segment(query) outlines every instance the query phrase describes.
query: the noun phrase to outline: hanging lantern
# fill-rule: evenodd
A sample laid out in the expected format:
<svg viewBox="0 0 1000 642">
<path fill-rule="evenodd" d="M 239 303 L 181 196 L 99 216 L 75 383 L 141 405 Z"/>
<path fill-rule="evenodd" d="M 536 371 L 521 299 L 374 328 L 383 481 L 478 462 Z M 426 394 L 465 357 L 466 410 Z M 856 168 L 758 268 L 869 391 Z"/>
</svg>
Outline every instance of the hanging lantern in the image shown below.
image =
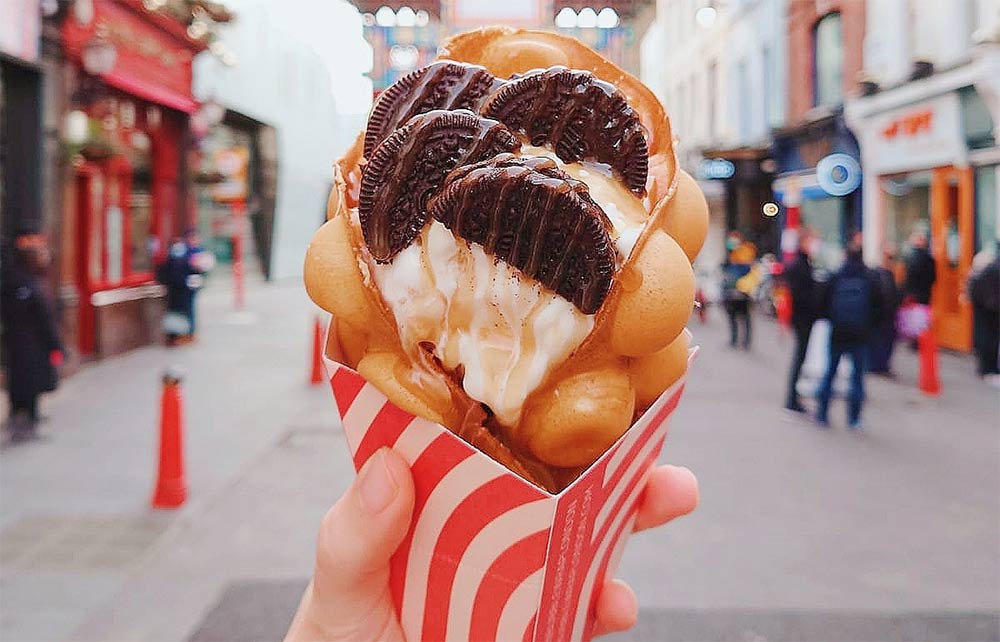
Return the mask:
<svg viewBox="0 0 1000 642">
<path fill-rule="evenodd" d="M 111 72 L 114 68 L 117 58 L 117 50 L 113 44 L 103 37 L 94 37 L 84 45 L 81 56 L 84 70 L 89 74 L 93 76 L 100 76 Z"/>
</svg>

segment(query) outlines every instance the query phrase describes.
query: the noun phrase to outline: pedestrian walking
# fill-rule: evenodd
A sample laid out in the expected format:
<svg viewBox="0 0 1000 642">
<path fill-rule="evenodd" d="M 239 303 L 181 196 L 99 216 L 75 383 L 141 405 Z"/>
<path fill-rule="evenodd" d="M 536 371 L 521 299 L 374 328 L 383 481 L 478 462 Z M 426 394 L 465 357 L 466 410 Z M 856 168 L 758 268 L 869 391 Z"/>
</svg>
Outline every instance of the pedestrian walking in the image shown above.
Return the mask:
<svg viewBox="0 0 1000 642">
<path fill-rule="evenodd" d="M 214 267 L 215 261 L 213 254 L 203 247 L 200 240 L 200 236 L 195 228 L 190 228 L 185 231 L 184 242 L 186 249 L 186 254 L 190 270 L 187 280 L 188 288 L 190 292 L 190 303 L 187 307 L 187 313 L 189 325 L 189 337 L 193 340 L 196 334 L 196 306 L 197 294 L 204 285 L 205 274 Z"/>
<path fill-rule="evenodd" d="M 926 234 L 920 231 L 916 231 L 910 237 L 910 251 L 905 266 L 905 272 L 904 293 L 918 304 L 926 306 L 930 304 L 932 288 L 936 280 L 936 264 L 928 249 L 928 240 Z"/>
<path fill-rule="evenodd" d="M 873 270 L 879 282 L 884 309 L 879 325 L 875 327 L 868 345 L 868 371 L 885 376 L 892 376 L 891 359 L 896 339 L 896 317 L 901 301 L 900 290 L 896 283 L 894 269 L 896 259 L 894 251 L 888 247 L 883 250 L 882 264 Z"/>
<path fill-rule="evenodd" d="M 918 346 L 918 337 L 921 332 L 930 326 L 931 320 L 930 302 L 934 283 L 936 279 L 936 264 L 928 248 L 928 240 L 925 233 L 918 230 L 911 235 L 909 252 L 905 264 L 904 297 L 902 304 L 904 325 L 907 329 L 906 335 L 909 340 L 910 348 L 915 351 Z"/>
<path fill-rule="evenodd" d="M 10 404 L 8 429 L 10 440 L 15 443 L 34 439 L 38 437 L 39 399 L 41 394 L 55 390 L 58 382 L 57 369 L 63 359 L 63 349 L 56 327 L 48 298 L 41 286 L 40 278 L 48 267 L 49 255 L 44 237 L 32 234 L 19 236 L 12 242 L 4 242 L 0 252 L 2 271 L 0 278 L 0 321 L 2 325 L 2 343 L 6 358 L 6 382 Z"/>
<path fill-rule="evenodd" d="M 157 267 L 157 280 L 167 287 L 167 309 L 163 318 L 162 327 L 169 346 L 190 341 L 192 329 L 191 321 L 194 298 L 189 277 L 195 273 L 189 260 L 187 247 L 183 241 L 176 239 L 169 247 L 167 259 Z"/>
<path fill-rule="evenodd" d="M 973 269 L 968 280 L 968 294 L 973 310 L 973 345 L 977 360 L 977 374 L 981 377 L 1000 375 L 1000 366 L 998 362 L 1000 350 L 1000 243 L 998 241 L 996 251 L 991 254 L 986 250 L 978 253 L 973 262 Z"/>
<path fill-rule="evenodd" d="M 791 299 L 791 326 L 794 333 L 795 342 L 788 380 L 785 409 L 802 414 L 806 411 L 797 392 L 797 384 L 807 353 L 810 335 L 817 316 L 818 290 L 810 257 L 816 249 L 816 236 L 807 228 L 801 228 L 799 232 L 798 247 L 795 258 L 784 270 L 783 274 L 786 287 Z"/>
<path fill-rule="evenodd" d="M 849 244 L 844 264 L 831 278 L 825 289 L 821 309 L 824 316 L 830 320 L 831 330 L 828 353 L 829 357 L 827 368 L 817 392 L 818 405 L 816 418 L 821 427 L 828 427 L 828 412 L 833 383 L 841 358 L 846 355 L 850 358 L 852 365 L 848 398 L 848 427 L 855 430 L 861 428 L 861 412 L 865 396 L 864 385 L 866 346 L 873 328 L 880 324 L 884 313 L 879 278 L 865 266 L 862 259 L 862 248 L 860 234 L 856 234 Z"/>
<path fill-rule="evenodd" d="M 745 241 L 740 233 L 733 231 L 727 239 L 727 247 L 729 251 L 726 262 L 722 266 L 723 281 L 722 286 L 722 297 L 729 320 L 730 328 L 730 346 L 736 348 L 739 344 L 745 351 L 750 349 L 752 337 L 751 305 L 752 297 L 761 280 L 759 270 L 754 264 L 756 257 L 756 249 L 753 244 Z M 743 338 L 740 344 L 738 326 L 743 325 Z"/>
</svg>

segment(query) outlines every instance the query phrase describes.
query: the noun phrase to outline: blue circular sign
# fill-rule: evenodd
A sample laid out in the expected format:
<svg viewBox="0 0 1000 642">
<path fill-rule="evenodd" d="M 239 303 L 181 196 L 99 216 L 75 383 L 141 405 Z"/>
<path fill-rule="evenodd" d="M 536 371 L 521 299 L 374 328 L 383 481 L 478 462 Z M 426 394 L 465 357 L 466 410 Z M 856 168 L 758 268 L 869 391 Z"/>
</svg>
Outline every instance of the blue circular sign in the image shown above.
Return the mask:
<svg viewBox="0 0 1000 642">
<path fill-rule="evenodd" d="M 841 153 L 834 153 L 823 158 L 817 164 L 816 171 L 818 183 L 822 189 L 832 196 L 846 196 L 858 188 L 862 179 L 861 167 L 857 159 L 847 154 Z"/>
<path fill-rule="evenodd" d="M 720 158 L 704 159 L 699 165 L 699 173 L 701 178 L 718 180 L 731 178 L 735 173 L 736 169 L 735 164 L 726 159 Z"/>
</svg>

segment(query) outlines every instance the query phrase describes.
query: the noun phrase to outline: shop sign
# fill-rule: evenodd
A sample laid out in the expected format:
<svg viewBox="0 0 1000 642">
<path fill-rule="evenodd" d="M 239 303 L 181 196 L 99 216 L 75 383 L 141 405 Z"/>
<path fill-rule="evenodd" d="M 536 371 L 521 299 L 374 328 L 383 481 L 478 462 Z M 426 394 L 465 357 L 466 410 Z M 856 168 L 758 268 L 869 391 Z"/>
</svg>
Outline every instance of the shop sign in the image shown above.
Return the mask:
<svg viewBox="0 0 1000 642">
<path fill-rule="evenodd" d="M 736 168 L 734 163 L 726 159 L 720 158 L 714 158 L 712 159 L 705 159 L 700 162 L 699 167 L 699 177 L 705 180 L 722 180 L 732 178 L 735 174 Z"/>
<path fill-rule="evenodd" d="M 30 62 L 37 62 L 39 58 L 40 28 L 41 15 L 40 0 L 0 0 L 0 52 Z"/>
<path fill-rule="evenodd" d="M 872 120 L 867 143 L 866 165 L 877 174 L 886 174 L 947 165 L 964 166 L 967 162 L 967 152 L 962 129 L 960 103 L 957 93 L 952 92 L 931 100 L 876 115 Z"/>
<path fill-rule="evenodd" d="M 215 152 L 213 160 L 216 170 L 225 178 L 213 188 L 212 195 L 214 200 L 221 202 L 245 201 L 248 193 L 248 173 L 249 151 L 243 145 L 220 149 Z"/>
<path fill-rule="evenodd" d="M 107 43 L 115 49 L 115 61 L 110 71 L 102 75 L 102 80 L 123 90 L 154 102 L 191 113 L 198 106 L 191 95 L 192 61 L 197 47 L 172 35 L 153 22 L 146 20 L 131 9 L 110 0 L 92 0 L 93 8 L 88 20 L 69 19 L 63 22 L 62 34 L 65 51 L 71 59 L 81 63 L 85 47 L 96 42 Z"/>
<path fill-rule="evenodd" d="M 816 171 L 818 183 L 828 195 L 839 197 L 848 195 L 858 188 L 861 182 L 862 174 L 860 165 L 854 157 L 843 153 L 835 153 L 825 157 L 817 163 Z"/>
</svg>

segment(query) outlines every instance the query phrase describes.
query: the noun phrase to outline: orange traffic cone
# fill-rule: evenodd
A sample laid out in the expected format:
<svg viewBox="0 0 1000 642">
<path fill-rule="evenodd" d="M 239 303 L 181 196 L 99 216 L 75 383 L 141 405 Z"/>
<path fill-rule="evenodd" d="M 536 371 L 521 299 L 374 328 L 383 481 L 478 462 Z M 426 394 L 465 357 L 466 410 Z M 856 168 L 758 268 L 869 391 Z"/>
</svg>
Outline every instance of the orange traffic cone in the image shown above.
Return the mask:
<svg viewBox="0 0 1000 642">
<path fill-rule="evenodd" d="M 936 343 L 932 331 L 928 329 L 921 333 L 918 338 L 919 356 L 919 388 L 922 393 L 929 396 L 938 396 L 942 390 L 938 373 L 938 356 Z"/>
<path fill-rule="evenodd" d="M 313 332 L 312 359 L 310 381 L 310 385 L 317 385 L 323 383 L 323 366 L 322 361 L 323 339 L 323 327 L 318 316 L 315 318 Z"/>
<path fill-rule="evenodd" d="M 183 504 L 187 496 L 186 484 L 184 478 L 182 432 L 183 419 L 181 389 L 181 378 L 178 373 L 168 370 L 163 376 L 163 386 L 161 398 L 160 435 L 159 461 L 157 481 L 151 503 L 154 508 L 176 508 Z"/>
</svg>

